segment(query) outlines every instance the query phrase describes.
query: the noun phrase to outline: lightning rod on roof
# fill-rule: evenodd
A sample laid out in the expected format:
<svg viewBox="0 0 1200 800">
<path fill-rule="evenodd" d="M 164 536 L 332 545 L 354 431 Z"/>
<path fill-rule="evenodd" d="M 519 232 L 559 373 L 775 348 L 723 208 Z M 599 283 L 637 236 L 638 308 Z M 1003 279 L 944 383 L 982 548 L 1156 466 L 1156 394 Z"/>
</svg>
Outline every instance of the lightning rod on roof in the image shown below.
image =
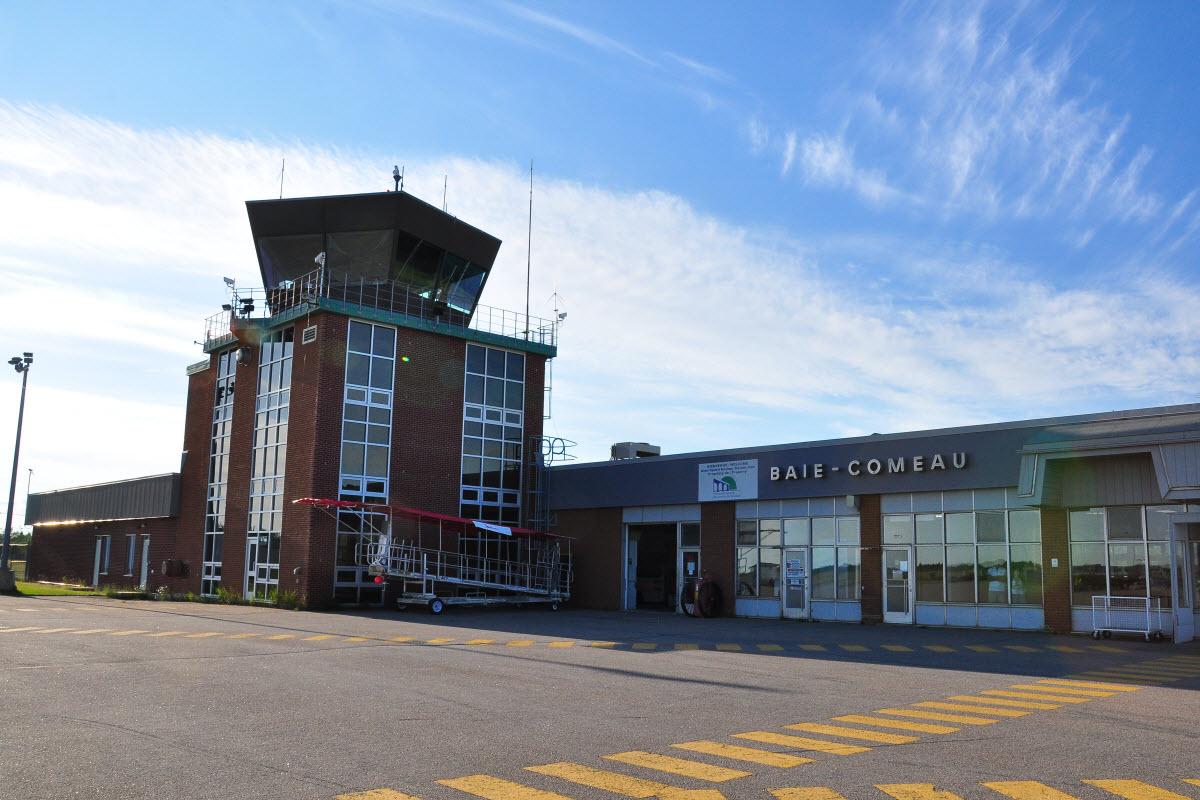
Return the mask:
<svg viewBox="0 0 1200 800">
<path fill-rule="evenodd" d="M 532 221 L 533 197 L 533 160 L 531 157 L 530 164 L 530 182 L 529 203 L 527 237 L 527 271 L 525 315 L 525 338 L 529 339 L 530 320 L 529 322 L 530 301 L 531 259 L 531 243 Z"/>
<path fill-rule="evenodd" d="M 443 206 L 443 212 L 447 212 L 447 201 L 448 179 L 448 175 L 444 174 Z"/>
<path fill-rule="evenodd" d="M 284 179 L 286 164 L 286 158 L 281 159 L 281 167 L 280 190 L 279 199 L 282 199 L 283 195 Z"/>
</svg>

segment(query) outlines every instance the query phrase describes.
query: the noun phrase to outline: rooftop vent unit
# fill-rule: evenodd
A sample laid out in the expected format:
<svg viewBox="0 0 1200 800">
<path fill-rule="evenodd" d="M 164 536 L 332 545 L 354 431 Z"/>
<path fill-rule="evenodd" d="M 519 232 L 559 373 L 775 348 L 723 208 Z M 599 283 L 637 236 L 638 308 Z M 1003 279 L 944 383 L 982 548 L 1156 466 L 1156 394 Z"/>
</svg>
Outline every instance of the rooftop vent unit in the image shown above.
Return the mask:
<svg viewBox="0 0 1200 800">
<path fill-rule="evenodd" d="M 611 460 L 622 460 L 652 457 L 661 455 L 661 447 L 643 442 L 622 442 L 611 445 Z"/>
</svg>

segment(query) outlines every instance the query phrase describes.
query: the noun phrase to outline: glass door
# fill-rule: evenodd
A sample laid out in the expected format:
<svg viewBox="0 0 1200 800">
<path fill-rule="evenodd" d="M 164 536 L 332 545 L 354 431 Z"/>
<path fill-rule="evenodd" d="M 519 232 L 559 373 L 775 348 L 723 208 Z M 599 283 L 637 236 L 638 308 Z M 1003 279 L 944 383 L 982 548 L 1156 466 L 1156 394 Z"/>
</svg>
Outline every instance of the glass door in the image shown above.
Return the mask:
<svg viewBox="0 0 1200 800">
<path fill-rule="evenodd" d="M 809 619 L 809 611 L 808 552 L 807 548 L 784 548 L 784 569 L 783 614 L 785 618 L 796 619 Z"/>
<path fill-rule="evenodd" d="M 911 547 L 885 547 L 883 551 L 884 613 L 884 623 L 913 623 L 913 593 L 911 564 L 912 560 Z"/>
<path fill-rule="evenodd" d="M 1172 526 L 1171 548 L 1173 567 L 1172 586 L 1173 640 L 1177 643 L 1191 642 L 1195 635 L 1195 619 L 1192 606 L 1194 576 L 1188 574 L 1195 569 L 1196 549 L 1198 543 L 1188 541 L 1188 524 L 1176 524 Z"/>
<path fill-rule="evenodd" d="M 700 576 L 700 553 L 698 549 L 680 549 L 679 554 L 678 575 L 676 591 L 679 602 L 678 611 L 691 616 L 695 616 L 694 603 L 694 591 L 696 582 Z"/>
</svg>

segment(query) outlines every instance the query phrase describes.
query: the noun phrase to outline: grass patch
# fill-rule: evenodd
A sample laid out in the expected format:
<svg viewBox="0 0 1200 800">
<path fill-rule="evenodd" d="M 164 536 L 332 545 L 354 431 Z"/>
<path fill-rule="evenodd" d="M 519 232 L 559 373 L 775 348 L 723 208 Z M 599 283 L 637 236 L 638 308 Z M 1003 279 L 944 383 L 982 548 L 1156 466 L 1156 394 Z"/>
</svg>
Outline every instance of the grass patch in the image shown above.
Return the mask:
<svg viewBox="0 0 1200 800">
<path fill-rule="evenodd" d="M 43 584 L 34 582 L 16 581 L 17 594 L 29 596 L 96 596 L 100 593 L 87 586 L 81 586 L 77 588 L 58 585 Z"/>
</svg>

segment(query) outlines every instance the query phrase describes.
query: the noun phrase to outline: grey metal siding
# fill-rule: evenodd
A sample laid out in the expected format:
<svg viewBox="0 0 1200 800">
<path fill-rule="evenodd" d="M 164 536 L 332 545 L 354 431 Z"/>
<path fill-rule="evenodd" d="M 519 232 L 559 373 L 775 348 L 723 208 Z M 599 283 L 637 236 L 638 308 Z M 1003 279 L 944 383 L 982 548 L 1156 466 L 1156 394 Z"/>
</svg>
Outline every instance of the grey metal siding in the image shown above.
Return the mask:
<svg viewBox="0 0 1200 800">
<path fill-rule="evenodd" d="M 29 495 L 25 521 L 26 525 L 42 525 L 70 522 L 94 522 L 106 520 L 170 517 L 178 514 L 179 473 L 160 475 Z"/>
</svg>

